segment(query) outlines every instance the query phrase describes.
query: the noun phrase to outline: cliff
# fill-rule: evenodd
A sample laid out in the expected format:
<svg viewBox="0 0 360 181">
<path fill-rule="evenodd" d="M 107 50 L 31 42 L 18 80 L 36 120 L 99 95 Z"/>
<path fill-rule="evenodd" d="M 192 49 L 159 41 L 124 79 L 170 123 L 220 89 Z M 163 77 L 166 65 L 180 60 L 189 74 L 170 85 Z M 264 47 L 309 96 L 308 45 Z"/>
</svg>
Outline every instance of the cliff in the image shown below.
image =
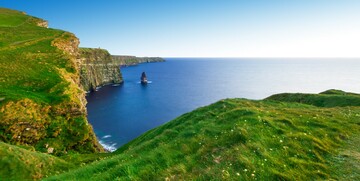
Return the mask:
<svg viewBox="0 0 360 181">
<path fill-rule="evenodd" d="M 38 18 L 33 17 L 17 11 L 0 8 L 0 85 L 0 140 L 14 145 L 24 145 L 32 147 L 37 151 L 61 155 L 69 152 L 89 153 L 103 151 L 102 147 L 99 145 L 92 128 L 87 122 L 86 103 L 84 92 L 80 85 L 80 76 L 79 51 L 78 49 L 79 41 L 73 34 L 59 30 L 47 28 L 47 22 Z"/>
<path fill-rule="evenodd" d="M 142 63 L 162 62 L 166 61 L 162 58 L 158 57 L 142 57 L 130 56 L 116 55 L 112 55 L 112 60 L 117 64 L 121 66 L 127 66 L 136 65 Z"/>
<path fill-rule="evenodd" d="M 111 56 L 107 50 L 95 48 L 80 48 L 80 68 L 81 84 L 85 91 L 95 90 L 97 86 L 102 86 L 108 84 L 118 84 L 123 82 L 122 77 L 120 71 L 120 66 L 114 62 L 111 58 Z"/>
<path fill-rule="evenodd" d="M 122 76 L 120 70 L 120 66 L 127 66 L 136 65 L 142 63 L 162 62 L 166 60 L 158 57 L 142 57 L 130 56 L 110 55 L 108 51 L 104 49 L 96 48 L 79 48 L 80 55 L 79 60 L 80 64 L 80 68 L 81 84 L 85 91 L 91 91 L 96 90 L 97 87 L 109 84 L 119 84 L 123 82 Z"/>
</svg>

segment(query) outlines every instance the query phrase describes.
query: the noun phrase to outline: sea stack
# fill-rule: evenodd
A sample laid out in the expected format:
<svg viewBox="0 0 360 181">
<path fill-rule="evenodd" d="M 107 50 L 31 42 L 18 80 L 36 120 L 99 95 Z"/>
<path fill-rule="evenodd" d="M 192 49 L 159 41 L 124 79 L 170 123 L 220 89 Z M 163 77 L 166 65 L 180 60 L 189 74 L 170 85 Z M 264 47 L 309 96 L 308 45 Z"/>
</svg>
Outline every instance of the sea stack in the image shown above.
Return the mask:
<svg viewBox="0 0 360 181">
<path fill-rule="evenodd" d="M 147 84 L 148 82 L 145 72 L 142 72 L 141 79 L 141 84 Z"/>
</svg>

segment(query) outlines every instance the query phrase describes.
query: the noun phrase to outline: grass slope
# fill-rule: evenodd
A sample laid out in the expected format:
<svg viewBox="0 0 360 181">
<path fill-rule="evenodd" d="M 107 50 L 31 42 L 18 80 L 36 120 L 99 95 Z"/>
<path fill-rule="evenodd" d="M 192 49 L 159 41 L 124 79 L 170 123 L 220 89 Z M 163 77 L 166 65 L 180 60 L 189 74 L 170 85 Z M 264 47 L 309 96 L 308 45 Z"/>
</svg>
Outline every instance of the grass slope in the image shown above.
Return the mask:
<svg viewBox="0 0 360 181">
<path fill-rule="evenodd" d="M 35 152 L 33 148 L 29 147 L 24 147 L 28 149 L 26 149 L 16 146 L 0 142 L 0 161 L 1 165 L 0 174 L 0 180 L 16 180 L 37 179 L 41 178 L 45 176 L 61 172 L 69 169 L 74 167 L 74 165 L 68 163 L 56 157 L 46 154 Z"/>
<path fill-rule="evenodd" d="M 333 101 L 330 106 L 319 107 L 291 102 L 283 102 L 271 100 L 255 101 L 240 99 L 226 99 L 186 114 L 160 127 L 153 129 L 117 150 L 111 157 L 90 164 L 76 170 L 47 179 L 50 180 L 162 180 L 166 179 L 175 180 L 208 180 L 212 179 L 235 180 L 294 180 L 357 179 L 356 174 L 351 178 L 346 177 L 347 170 L 359 173 L 359 162 L 355 161 L 349 166 L 338 159 L 342 152 L 347 150 L 352 140 L 358 140 L 360 131 L 360 108 L 346 106 L 342 99 L 338 99 L 339 94 L 329 94 L 325 99 L 334 98 L 342 107 L 336 107 Z M 319 99 L 325 98 L 323 94 L 313 95 L 309 98 L 315 102 Z M 343 95 L 346 100 L 350 99 L 354 95 Z M 353 148 L 354 155 L 360 154 Z M 351 101 L 348 105 L 354 105 Z"/>
<path fill-rule="evenodd" d="M 0 43 L 0 70 L 2 74 L 0 78 L 0 94 L 7 98 L 4 100 L 20 100 L 24 98 L 34 99 L 38 102 L 44 102 L 48 103 L 61 101 L 63 99 L 67 99 L 61 94 L 66 84 L 53 88 L 58 84 L 63 82 L 61 75 L 57 73 L 56 68 L 62 68 L 71 67 L 70 62 L 66 60 L 66 57 L 62 56 L 62 52 L 55 47 L 51 46 L 51 42 L 62 35 L 64 31 L 40 27 L 33 23 L 36 18 L 28 16 L 16 11 L 0 8 Z M 49 92 L 52 87 L 54 90 Z"/>
<path fill-rule="evenodd" d="M 273 100 L 285 102 L 295 102 L 299 103 L 308 104 L 320 107 L 333 107 L 342 106 L 340 107 L 349 106 L 360 106 L 360 96 L 359 94 L 349 93 L 343 91 L 337 90 L 330 90 L 317 94 L 313 94 L 291 93 L 285 93 L 273 95 L 265 99 L 269 100 Z"/>
<path fill-rule="evenodd" d="M 103 159 L 111 154 L 104 153 L 88 154 L 70 154 L 60 157 L 58 157 L 51 155 L 35 151 L 34 147 L 30 146 L 18 146 L 7 144 L 3 142 L 0 142 L 0 180 L 36 180 L 71 170 L 92 162 Z"/>
<path fill-rule="evenodd" d="M 84 103 L 84 93 L 79 87 L 78 83 L 79 77 L 76 62 L 76 53 L 78 40 L 73 34 L 59 30 L 37 26 L 45 20 L 26 15 L 18 11 L 0 8 L 0 112 L 0 141 L 13 144 L 29 145 L 33 146 L 37 151 L 46 152 L 53 150 L 54 154 L 59 155 L 66 154 L 73 151 L 86 153 L 93 152 L 100 150 L 92 129 L 88 123 L 86 117 L 86 109 Z"/>
</svg>

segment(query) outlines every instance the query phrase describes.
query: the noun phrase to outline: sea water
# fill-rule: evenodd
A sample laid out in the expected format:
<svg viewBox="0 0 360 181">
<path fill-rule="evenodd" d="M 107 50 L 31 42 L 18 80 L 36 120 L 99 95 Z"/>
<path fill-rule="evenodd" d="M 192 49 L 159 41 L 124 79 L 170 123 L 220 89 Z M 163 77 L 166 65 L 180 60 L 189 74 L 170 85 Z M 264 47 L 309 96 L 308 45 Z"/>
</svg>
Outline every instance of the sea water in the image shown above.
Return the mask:
<svg viewBox="0 0 360 181">
<path fill-rule="evenodd" d="M 360 93 L 360 59 L 288 59 L 284 58 L 278 59 L 259 59 L 233 58 L 229 59 L 219 58 L 168 58 L 164 63 L 150 63 L 121 68 L 124 84 L 116 87 L 106 86 L 96 92 L 90 93 L 87 97 L 88 118 L 94 129 L 101 143 L 109 149 L 113 150 L 123 145 L 145 132 L 163 124 L 183 114 L 199 107 L 208 105 L 222 99 L 233 98 L 263 99 L 273 94 L 287 92 L 319 93 L 328 89 L 337 89 Z M 142 72 L 146 72 L 147 77 L 151 84 L 143 85 L 139 83 Z"/>
</svg>

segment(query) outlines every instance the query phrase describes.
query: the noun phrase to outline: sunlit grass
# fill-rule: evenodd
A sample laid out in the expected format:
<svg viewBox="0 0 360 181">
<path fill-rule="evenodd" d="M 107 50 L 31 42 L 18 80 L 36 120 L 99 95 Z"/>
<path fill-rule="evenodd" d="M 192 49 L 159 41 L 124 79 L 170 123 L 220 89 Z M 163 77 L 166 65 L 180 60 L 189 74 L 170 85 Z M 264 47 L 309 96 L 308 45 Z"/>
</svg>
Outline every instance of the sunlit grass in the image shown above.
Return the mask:
<svg viewBox="0 0 360 181">
<path fill-rule="evenodd" d="M 80 152 L 94 152 L 98 149 L 93 145 L 97 145 L 95 137 L 91 127 L 87 123 L 85 110 L 81 110 L 81 105 L 79 97 L 82 92 L 77 83 L 78 74 L 75 62 L 76 57 L 54 45 L 55 41 L 60 46 L 67 48 L 73 48 L 68 43 L 77 40 L 73 34 L 59 30 L 37 26 L 37 23 L 42 22 L 43 20 L 12 10 L 0 8 L 0 121 L 0 140 L 7 143 L 23 145 L 31 145 L 38 151 L 47 152 L 47 145 L 55 150 L 52 154 L 61 155 L 71 151 Z"/>
<path fill-rule="evenodd" d="M 78 179 L 107 180 L 122 179 L 143 180 L 160 180 L 167 179 L 176 180 L 180 179 L 187 180 L 193 179 L 206 180 L 213 179 L 238 180 L 305 180 L 338 178 L 333 169 L 333 165 L 338 163 L 332 159 L 338 154 L 337 150 L 345 144 L 347 139 L 359 136 L 360 112 L 360 107 L 339 107 L 327 108 L 295 103 L 291 103 L 272 101 L 253 101 L 242 99 L 229 99 L 220 101 L 207 107 L 200 108 L 184 115 L 160 127 L 150 131 L 117 150 L 112 157 L 91 164 L 79 169 L 51 178 L 50 180 Z"/>
</svg>

